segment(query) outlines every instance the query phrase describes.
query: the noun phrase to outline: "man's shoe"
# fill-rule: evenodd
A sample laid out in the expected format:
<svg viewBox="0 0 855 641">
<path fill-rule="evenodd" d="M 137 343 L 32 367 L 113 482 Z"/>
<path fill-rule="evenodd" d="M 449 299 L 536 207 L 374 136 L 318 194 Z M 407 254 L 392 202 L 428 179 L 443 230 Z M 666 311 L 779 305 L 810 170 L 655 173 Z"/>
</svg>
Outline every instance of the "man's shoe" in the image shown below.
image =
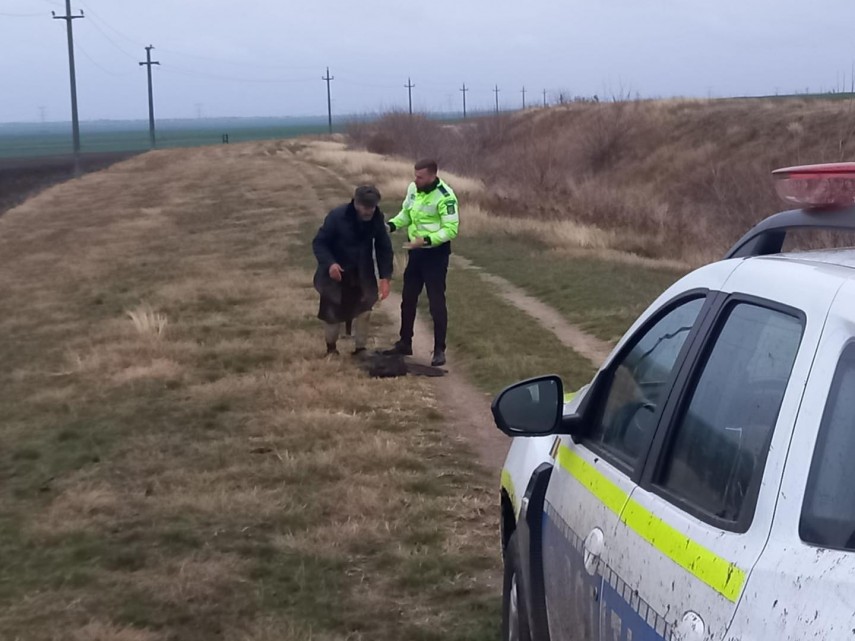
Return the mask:
<svg viewBox="0 0 855 641">
<path fill-rule="evenodd" d="M 351 355 L 355 357 L 358 357 L 366 354 L 366 350 L 367 351 L 365 347 L 357 347 L 352 351 Z"/>
<path fill-rule="evenodd" d="M 413 354 L 412 345 L 401 341 L 397 341 L 391 349 L 385 351 L 383 355 L 395 355 L 412 356 Z"/>
<path fill-rule="evenodd" d="M 327 343 L 326 349 L 327 347 L 326 354 L 328 356 L 332 356 L 339 355 L 336 344 L 334 343 Z"/>
<path fill-rule="evenodd" d="M 433 352 L 433 357 L 431 363 L 432 367 L 439 367 L 446 364 L 446 356 L 444 350 L 437 350 Z"/>
</svg>

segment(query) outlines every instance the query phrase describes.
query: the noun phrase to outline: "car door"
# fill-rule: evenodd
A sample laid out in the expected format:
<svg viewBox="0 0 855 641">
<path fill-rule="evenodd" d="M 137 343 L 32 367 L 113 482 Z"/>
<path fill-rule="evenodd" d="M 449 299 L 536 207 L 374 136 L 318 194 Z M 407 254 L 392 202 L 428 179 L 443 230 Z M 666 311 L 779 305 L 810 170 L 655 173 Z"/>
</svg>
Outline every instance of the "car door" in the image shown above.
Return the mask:
<svg viewBox="0 0 855 641">
<path fill-rule="evenodd" d="M 709 328 L 699 339 L 665 409 L 640 482 L 624 506 L 614 537 L 614 547 L 628 553 L 612 556 L 604 587 L 604 605 L 601 631 L 603 640 L 679 638 L 688 641 L 724 639 L 744 586 L 768 539 L 788 444 L 828 307 L 839 284 L 807 279 L 805 272 L 776 259 L 746 262 L 727 282 L 728 295 L 720 300 Z M 640 630 L 627 630 L 626 617 L 645 620 Z"/>
<path fill-rule="evenodd" d="M 855 430 L 853 426 L 855 409 L 855 282 L 849 281 L 840 290 L 827 320 L 815 362 L 804 394 L 787 459 L 770 539 L 752 573 L 728 634 L 729 638 L 752 639 L 833 639 L 850 637 L 855 627 L 855 467 Z"/>
<path fill-rule="evenodd" d="M 711 298 L 705 290 L 695 290 L 681 295 L 665 304 L 635 331 L 598 376 L 589 393 L 592 397 L 591 425 L 586 427 L 586 436 L 579 443 L 568 437 L 560 437 L 554 450 L 555 464 L 546 494 L 542 534 L 544 591 L 550 638 L 556 641 L 597 641 L 600 637 L 601 603 L 604 575 L 613 553 L 612 538 L 625 503 L 635 486 L 633 475 L 639 473 L 675 377 L 703 317 L 711 305 Z"/>
</svg>

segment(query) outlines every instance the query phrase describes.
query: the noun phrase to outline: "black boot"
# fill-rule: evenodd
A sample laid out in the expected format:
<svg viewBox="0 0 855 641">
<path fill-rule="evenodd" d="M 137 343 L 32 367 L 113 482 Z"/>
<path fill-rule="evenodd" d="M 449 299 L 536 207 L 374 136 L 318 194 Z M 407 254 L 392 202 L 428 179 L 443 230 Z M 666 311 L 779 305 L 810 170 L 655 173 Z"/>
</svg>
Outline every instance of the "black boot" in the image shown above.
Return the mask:
<svg viewBox="0 0 855 641">
<path fill-rule="evenodd" d="M 399 340 L 391 349 L 385 351 L 384 354 L 389 355 L 395 355 L 412 356 L 413 352 L 411 343 L 405 343 Z"/>
<path fill-rule="evenodd" d="M 433 357 L 431 363 L 432 367 L 439 367 L 446 364 L 446 356 L 444 350 L 434 350 Z"/>
<path fill-rule="evenodd" d="M 339 355 L 339 353 L 337 349 L 336 343 L 327 343 L 326 347 L 327 349 L 326 353 L 328 356 L 335 355 Z"/>
</svg>

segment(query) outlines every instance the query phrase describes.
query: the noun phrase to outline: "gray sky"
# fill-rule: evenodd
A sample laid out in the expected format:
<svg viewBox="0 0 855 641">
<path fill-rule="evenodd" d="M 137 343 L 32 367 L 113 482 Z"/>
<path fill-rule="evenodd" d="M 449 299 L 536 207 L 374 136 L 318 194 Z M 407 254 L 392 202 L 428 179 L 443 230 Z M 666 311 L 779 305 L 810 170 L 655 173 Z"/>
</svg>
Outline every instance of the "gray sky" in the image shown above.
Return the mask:
<svg viewBox="0 0 855 641">
<path fill-rule="evenodd" d="M 72 0 L 73 13 L 83 8 L 87 18 L 74 21 L 80 119 L 147 119 L 147 105 L 143 47 L 151 43 L 162 66 L 154 69 L 157 117 L 234 116 L 320 115 L 326 112 L 325 88 L 321 77 L 328 64 L 333 75 L 333 110 L 338 113 L 362 113 L 407 106 L 406 78 L 412 76 L 416 108 L 447 111 L 460 108 L 460 83 L 467 82 L 470 109 L 494 106 L 493 86 L 498 83 L 502 108 L 518 107 L 525 84 L 530 102 L 542 101 L 542 89 L 585 95 L 639 94 L 643 97 L 752 95 L 826 89 L 848 85 L 855 56 L 855 0 L 842 0 L 444 0 L 409 2 L 386 0 L 290 0 Z M 65 22 L 49 18 L 51 9 L 64 14 L 64 0 L 0 0 L 0 82 L 0 122 L 39 120 L 42 106 L 49 121 L 70 119 Z"/>
</svg>

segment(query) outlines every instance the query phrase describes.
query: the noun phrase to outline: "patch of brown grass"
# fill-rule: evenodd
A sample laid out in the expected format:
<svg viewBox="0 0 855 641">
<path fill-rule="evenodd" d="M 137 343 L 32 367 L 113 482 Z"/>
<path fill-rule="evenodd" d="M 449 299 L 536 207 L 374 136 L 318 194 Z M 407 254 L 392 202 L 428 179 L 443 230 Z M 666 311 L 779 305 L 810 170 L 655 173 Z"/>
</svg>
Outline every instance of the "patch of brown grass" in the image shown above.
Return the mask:
<svg viewBox="0 0 855 641">
<path fill-rule="evenodd" d="M 134 381 L 150 379 L 161 380 L 172 380 L 180 378 L 183 370 L 180 364 L 173 360 L 165 358 L 155 358 L 150 363 L 142 365 L 130 365 L 115 375 L 113 379 L 115 383 L 122 384 Z"/>
<path fill-rule="evenodd" d="M 453 187 L 455 192 L 465 205 L 465 218 L 462 224 L 465 233 L 474 235 L 497 234 L 512 237 L 527 236 L 556 249 L 569 247 L 593 249 L 604 249 L 614 245 L 614 233 L 594 226 L 581 224 L 569 218 L 546 220 L 529 217 L 524 210 L 519 215 L 498 219 L 484 208 L 489 199 L 487 189 L 481 181 L 443 170 L 443 176 Z M 399 206 L 412 179 L 412 162 L 367 151 L 349 149 L 342 143 L 324 141 L 302 144 L 299 155 L 312 162 L 331 167 L 341 174 L 352 177 L 353 183 L 366 182 L 376 184 L 391 206 L 387 213 L 391 216 L 398 212 L 392 208 Z"/>
<path fill-rule="evenodd" d="M 348 190 L 329 170 L 293 156 L 286 143 L 273 142 L 151 153 L 45 192 L 0 219 L 0 298 L 4 305 L 0 406 L 4 407 L 0 454 L 0 530 L 5 552 L 0 628 L 12 638 L 138 640 L 410 638 L 430 633 L 454 640 L 477 628 L 477 638 L 490 638 L 498 625 L 492 494 L 458 442 L 449 441 L 424 410 L 438 407 L 428 380 L 370 380 L 349 358 L 325 359 L 304 229 L 312 227 Z M 459 526 L 477 504 L 468 537 Z M 460 597 L 461 575 L 468 577 L 466 596 Z M 451 502 L 459 494 L 473 497 L 467 504 Z"/>
<path fill-rule="evenodd" d="M 752 224 L 785 207 L 773 193 L 770 171 L 783 166 L 852 159 L 855 151 L 855 101 L 785 99 L 627 101 L 578 103 L 495 118 L 482 118 L 451 126 L 431 120 L 391 114 L 375 124 L 358 126 L 350 134 L 355 145 L 387 155 L 397 154 L 409 158 L 431 154 L 440 159 L 443 167 L 481 181 L 488 189 L 465 206 L 480 205 L 497 227 L 508 225 L 508 219 L 538 220 L 558 227 L 566 221 L 602 232 L 606 248 L 696 265 L 720 257 Z"/>
<path fill-rule="evenodd" d="M 72 631 L 70 638 L 74 641 L 160 641 L 165 636 L 146 630 L 142 630 L 128 626 L 126 627 L 120 627 L 109 623 L 101 622 L 90 622 L 82 627 Z"/>
<path fill-rule="evenodd" d="M 126 312 L 137 332 L 145 336 L 150 336 L 156 338 L 161 338 L 165 332 L 168 322 L 166 315 L 152 310 L 150 306 L 146 305 L 142 305 L 134 309 Z"/>
</svg>

